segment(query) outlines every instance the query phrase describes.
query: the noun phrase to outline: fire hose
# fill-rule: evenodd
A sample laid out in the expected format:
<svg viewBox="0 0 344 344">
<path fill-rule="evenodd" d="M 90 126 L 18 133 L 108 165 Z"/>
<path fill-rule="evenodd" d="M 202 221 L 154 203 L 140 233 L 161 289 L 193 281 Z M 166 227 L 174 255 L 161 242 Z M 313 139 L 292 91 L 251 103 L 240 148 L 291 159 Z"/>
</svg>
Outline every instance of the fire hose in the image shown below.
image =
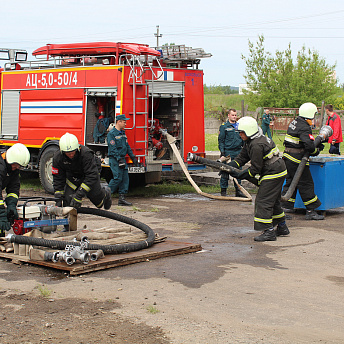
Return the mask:
<svg viewBox="0 0 344 344">
<path fill-rule="evenodd" d="M 147 248 L 153 245 L 155 238 L 155 234 L 149 226 L 139 221 L 125 216 L 100 209 L 88 208 L 81 207 L 77 209 L 77 213 L 100 216 L 119 221 L 133 226 L 141 230 L 148 235 L 146 239 L 135 243 L 118 244 L 110 245 L 90 244 L 86 245 L 88 250 L 102 250 L 106 254 L 116 254 L 136 251 Z M 53 248 L 61 250 L 65 250 L 67 245 L 76 246 L 80 246 L 82 243 L 74 241 L 70 242 L 44 239 L 12 234 L 8 234 L 6 237 L 7 241 L 11 243 L 40 246 Z"/>
<path fill-rule="evenodd" d="M 205 197 L 219 200 L 234 201 L 252 201 L 251 195 L 239 184 L 235 178 L 233 179 L 239 189 L 246 197 L 235 197 L 219 196 L 206 193 L 201 190 L 194 181 L 190 175 L 185 165 L 175 144 L 176 140 L 173 136 L 169 134 L 165 130 L 161 132 L 166 136 L 167 140 L 171 147 L 185 175 L 198 194 L 199 194 Z M 189 161 L 199 162 L 226 172 L 231 172 L 235 171 L 239 172 L 241 171 L 225 164 L 202 158 L 192 153 L 189 153 L 188 158 L 193 159 Z"/>
<path fill-rule="evenodd" d="M 300 163 L 296 171 L 293 179 L 287 191 L 280 199 L 284 202 L 288 201 L 293 194 L 301 177 L 302 174 L 311 153 L 307 152 L 306 152 L 302 158 Z M 316 138 L 314 142 L 315 148 L 317 148 L 318 147 L 320 143 L 325 142 L 333 133 L 333 131 L 331 127 L 327 125 L 324 125 L 320 130 L 319 134 Z"/>
</svg>

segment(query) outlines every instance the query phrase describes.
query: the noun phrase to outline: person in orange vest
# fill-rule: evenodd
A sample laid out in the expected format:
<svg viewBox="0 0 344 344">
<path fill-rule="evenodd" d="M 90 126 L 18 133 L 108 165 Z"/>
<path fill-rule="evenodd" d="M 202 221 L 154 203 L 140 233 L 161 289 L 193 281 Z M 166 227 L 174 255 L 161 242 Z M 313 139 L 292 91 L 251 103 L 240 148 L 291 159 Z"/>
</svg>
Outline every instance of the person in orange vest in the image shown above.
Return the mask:
<svg viewBox="0 0 344 344">
<path fill-rule="evenodd" d="M 342 133 L 341 120 L 338 114 L 336 114 L 333 110 L 333 106 L 329 104 L 325 106 L 325 110 L 328 117 L 326 124 L 330 126 L 333 130 L 333 136 L 329 137 L 328 141 L 330 144 L 329 154 L 336 154 L 340 155 L 340 143 L 343 142 Z"/>
</svg>

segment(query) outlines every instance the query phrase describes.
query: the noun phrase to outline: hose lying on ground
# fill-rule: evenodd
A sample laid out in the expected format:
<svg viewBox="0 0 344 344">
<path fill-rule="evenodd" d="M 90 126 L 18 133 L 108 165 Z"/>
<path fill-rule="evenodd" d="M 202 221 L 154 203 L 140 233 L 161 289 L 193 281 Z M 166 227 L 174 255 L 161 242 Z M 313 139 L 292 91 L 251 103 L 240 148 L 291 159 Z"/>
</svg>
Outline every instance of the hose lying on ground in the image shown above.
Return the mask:
<svg viewBox="0 0 344 344">
<path fill-rule="evenodd" d="M 167 138 L 168 142 L 170 145 L 184 173 L 188 180 L 195 189 L 197 193 L 205 197 L 219 200 L 234 201 L 252 201 L 252 198 L 250 194 L 239 184 L 235 178 L 233 178 L 234 181 L 239 189 L 247 198 L 241 197 L 235 197 L 219 196 L 206 193 L 203 192 L 197 185 L 191 177 L 185 165 L 175 144 L 176 140 L 173 136 L 164 131 L 162 132 Z M 223 165 L 225 164 L 220 164 Z"/>
<path fill-rule="evenodd" d="M 141 230 L 147 234 L 147 239 L 135 243 L 119 244 L 110 245 L 88 244 L 87 250 L 102 250 L 106 254 L 116 254 L 136 251 L 147 248 L 153 245 L 155 237 L 155 234 L 149 226 L 141 222 L 119 214 L 99 209 L 82 207 L 77 209 L 77 213 L 94 215 L 104 217 L 131 225 Z M 50 240 L 19 235 L 9 234 L 6 238 L 8 242 L 22 244 L 49 247 L 55 249 L 64 250 L 67 244 L 68 245 L 80 246 L 80 242 L 70 242 L 54 240 Z"/>
</svg>

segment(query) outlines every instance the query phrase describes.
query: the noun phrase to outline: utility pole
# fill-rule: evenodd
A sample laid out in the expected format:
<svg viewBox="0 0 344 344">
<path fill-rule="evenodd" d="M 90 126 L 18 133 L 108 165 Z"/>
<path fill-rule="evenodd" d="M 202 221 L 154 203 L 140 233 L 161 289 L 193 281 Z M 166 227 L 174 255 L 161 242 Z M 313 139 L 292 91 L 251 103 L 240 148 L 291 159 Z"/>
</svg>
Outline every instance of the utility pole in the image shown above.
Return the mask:
<svg viewBox="0 0 344 344">
<path fill-rule="evenodd" d="M 157 32 L 154 34 L 157 38 L 157 47 L 159 47 L 159 38 L 162 37 L 162 34 L 159 34 L 159 25 L 157 25 L 156 28 L 157 28 Z"/>
</svg>

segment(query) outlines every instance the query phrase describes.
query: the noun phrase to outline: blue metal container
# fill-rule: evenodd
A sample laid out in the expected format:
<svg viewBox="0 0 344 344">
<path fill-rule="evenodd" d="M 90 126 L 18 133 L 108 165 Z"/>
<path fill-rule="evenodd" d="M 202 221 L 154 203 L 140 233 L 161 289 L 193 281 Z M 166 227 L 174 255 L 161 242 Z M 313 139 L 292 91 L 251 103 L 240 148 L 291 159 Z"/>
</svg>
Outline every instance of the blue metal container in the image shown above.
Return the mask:
<svg viewBox="0 0 344 344">
<path fill-rule="evenodd" d="M 320 156 L 318 157 L 310 157 L 309 161 L 310 163 L 310 169 L 315 186 L 315 193 L 322 203 L 318 210 L 327 210 L 344 206 L 344 157 L 338 156 L 326 156 L 324 157 Z M 305 208 L 298 191 L 297 194 L 294 207 L 297 208 Z"/>
</svg>

